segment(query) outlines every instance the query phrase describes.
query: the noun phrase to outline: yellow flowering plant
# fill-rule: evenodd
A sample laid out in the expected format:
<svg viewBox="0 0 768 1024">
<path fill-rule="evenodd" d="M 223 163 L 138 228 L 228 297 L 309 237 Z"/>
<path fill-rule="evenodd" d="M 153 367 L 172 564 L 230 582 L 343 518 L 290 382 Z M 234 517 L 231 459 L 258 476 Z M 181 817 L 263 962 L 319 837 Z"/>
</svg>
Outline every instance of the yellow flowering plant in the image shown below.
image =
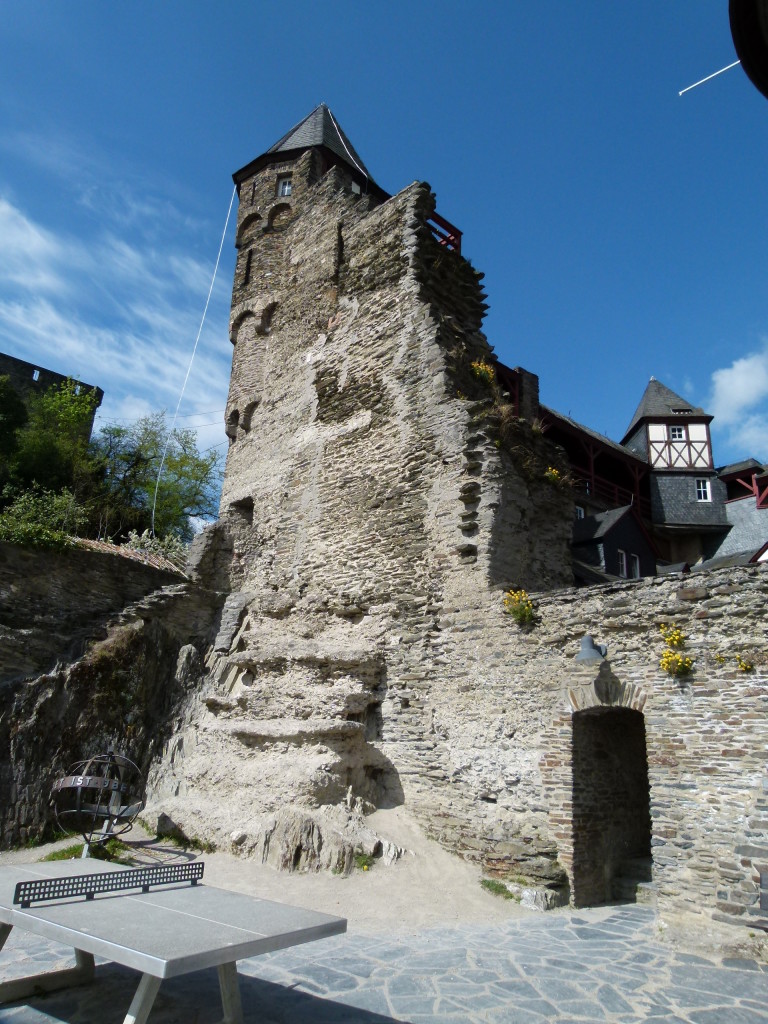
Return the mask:
<svg viewBox="0 0 768 1024">
<path fill-rule="evenodd" d="M 516 590 L 511 589 L 505 593 L 503 600 L 503 607 L 505 612 L 511 616 L 518 625 L 527 625 L 532 624 L 535 620 L 535 613 L 533 604 L 527 592 L 524 589 Z"/>
<path fill-rule="evenodd" d="M 661 624 L 659 628 L 662 636 L 668 647 L 678 649 L 685 646 L 686 636 L 678 627 Z"/>
<path fill-rule="evenodd" d="M 496 374 L 495 367 L 491 364 L 483 360 L 479 360 L 471 362 L 471 372 L 476 378 L 485 384 L 490 385 L 494 384 L 496 380 Z"/>
<path fill-rule="evenodd" d="M 678 627 L 661 623 L 659 629 L 667 647 L 663 650 L 659 664 L 662 670 L 675 677 L 684 676 L 690 673 L 693 669 L 694 661 L 691 657 L 682 653 L 686 640 L 686 634 Z"/>
<path fill-rule="evenodd" d="M 679 651 L 666 648 L 662 653 L 660 663 L 660 667 L 669 674 L 677 677 L 687 675 L 692 671 L 694 662 L 692 658 L 683 654 Z"/>
</svg>

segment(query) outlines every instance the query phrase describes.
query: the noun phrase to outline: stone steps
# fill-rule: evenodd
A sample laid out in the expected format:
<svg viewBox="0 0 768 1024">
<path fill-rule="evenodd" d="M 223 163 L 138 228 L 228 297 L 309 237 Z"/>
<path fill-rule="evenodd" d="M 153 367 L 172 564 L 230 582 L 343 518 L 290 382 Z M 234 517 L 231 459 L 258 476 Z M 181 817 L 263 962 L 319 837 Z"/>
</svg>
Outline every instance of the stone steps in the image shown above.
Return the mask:
<svg viewBox="0 0 768 1024">
<path fill-rule="evenodd" d="M 612 896 L 614 900 L 621 901 L 635 902 L 639 904 L 652 905 L 656 902 L 657 888 L 652 879 L 653 865 L 651 858 L 632 858 L 623 861 L 612 883 Z"/>
</svg>

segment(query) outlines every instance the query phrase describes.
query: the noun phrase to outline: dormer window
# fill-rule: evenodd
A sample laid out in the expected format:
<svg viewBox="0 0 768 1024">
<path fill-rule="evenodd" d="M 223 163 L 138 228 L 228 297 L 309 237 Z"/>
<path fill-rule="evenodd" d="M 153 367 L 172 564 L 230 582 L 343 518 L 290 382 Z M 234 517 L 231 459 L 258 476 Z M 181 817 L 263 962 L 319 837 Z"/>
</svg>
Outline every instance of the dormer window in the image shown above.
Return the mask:
<svg viewBox="0 0 768 1024">
<path fill-rule="evenodd" d="M 292 182 L 291 175 L 280 175 L 277 180 L 277 197 L 290 197 L 292 193 Z"/>
</svg>

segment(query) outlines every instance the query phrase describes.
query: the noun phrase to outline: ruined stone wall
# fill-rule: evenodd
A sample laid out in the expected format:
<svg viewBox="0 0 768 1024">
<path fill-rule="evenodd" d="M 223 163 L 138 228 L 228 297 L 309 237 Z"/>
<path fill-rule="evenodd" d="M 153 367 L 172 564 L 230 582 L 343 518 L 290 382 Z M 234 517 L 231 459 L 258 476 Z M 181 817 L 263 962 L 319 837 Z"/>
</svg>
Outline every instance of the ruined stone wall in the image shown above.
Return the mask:
<svg viewBox="0 0 768 1024">
<path fill-rule="evenodd" d="M 309 155 L 294 166 L 294 187 L 283 228 L 254 235 L 249 269 L 268 268 L 246 288 L 236 282 L 233 311 L 234 358 L 228 417 L 234 426 L 222 499 L 222 520 L 234 535 L 233 589 L 210 665 L 210 690 L 192 714 L 181 752 L 172 745 L 155 779 L 157 801 L 176 814 L 200 818 L 185 826 L 243 833 L 240 848 L 264 851 L 264 817 L 287 805 L 311 811 L 337 805 L 341 797 L 366 809 L 404 801 L 430 822 L 444 792 L 449 806 L 460 804 L 469 830 L 474 794 L 452 776 L 451 753 L 436 725 L 439 706 L 464 685 L 476 657 L 461 626 L 444 631 L 443 614 L 460 616 L 467 605 L 492 613 L 501 585 L 547 587 L 569 580 L 570 493 L 546 480 L 546 467 L 559 456 L 524 423 L 502 423 L 490 389 L 472 373 L 472 362 L 492 357 L 480 329 L 485 305 L 480 276 L 466 260 L 437 243 L 427 224 L 435 203 L 427 186 L 418 183 L 377 207 L 346 191 L 337 168 L 313 184 Z M 270 218 L 272 178 L 241 186 L 241 198 L 254 195 L 259 209 L 240 214 L 246 231 Z M 213 756 L 232 765 L 220 773 L 225 799 L 214 799 L 205 767 Z M 203 789 L 206 797 L 195 812 L 173 796 Z M 260 334 L 246 309 L 273 309 Z M 244 407 L 250 407 L 248 432 L 241 430 Z M 452 666 L 451 640 L 461 652 Z"/>
<path fill-rule="evenodd" d="M 170 569 L 163 569 L 112 553 L 76 547 L 61 551 L 43 551 L 0 542 L 0 683 L 37 675 L 52 669 L 57 662 L 66 663 L 81 655 L 88 640 L 104 635 L 106 621 L 125 607 L 154 591 L 182 580 L 183 575 Z"/>
<path fill-rule="evenodd" d="M 6 847 L 38 840 L 48 833 L 53 821 L 49 798 L 52 781 L 76 762 L 105 751 L 110 747 L 136 761 L 145 773 L 172 731 L 175 711 L 186 692 L 200 686 L 204 658 L 222 599 L 216 593 L 185 583 L 179 574 L 161 570 L 112 554 L 74 549 L 57 553 L 2 547 L 3 631 L 0 641 L 5 676 L 0 682 L 0 846 Z M 27 649 L 27 659 L 21 661 L 17 652 Z"/>
<path fill-rule="evenodd" d="M 152 772 L 153 806 L 191 834 L 204 834 L 236 850 L 285 867 L 346 867 L 369 810 L 403 803 L 439 841 L 498 875 L 521 877 L 544 891 L 543 901 L 604 899 L 634 862 L 646 862 L 659 900 L 738 917 L 734 906 L 755 906 L 765 840 L 758 797 L 765 772 L 765 570 L 746 569 L 708 576 L 690 587 L 672 579 L 643 580 L 582 591 L 562 589 L 570 578 L 571 491 L 561 472 L 562 454 L 502 405 L 472 365 L 493 358 L 480 330 L 485 298 L 477 271 L 434 239 L 427 224 L 435 199 L 418 183 L 378 206 L 351 194 L 339 169 L 320 178 L 309 153 L 292 165 L 295 189 L 289 204 L 275 200 L 274 168 L 241 187 L 240 237 L 251 247 L 250 268 L 235 284 L 233 315 L 233 374 L 228 413 L 231 441 L 222 504 L 222 522 L 233 538 L 231 586 L 203 689 L 190 698 L 180 727 Z M 659 669 L 661 621 L 684 627 L 697 666 L 684 684 Z M 502 592 L 511 587 L 537 591 L 538 624 L 522 630 L 503 612 Z M 573 661 L 586 632 L 609 644 L 609 662 L 597 673 Z M 755 651 L 755 672 L 739 674 L 732 659 L 734 642 Z M 732 821 L 737 810 L 744 837 L 735 838 Z"/>
</svg>

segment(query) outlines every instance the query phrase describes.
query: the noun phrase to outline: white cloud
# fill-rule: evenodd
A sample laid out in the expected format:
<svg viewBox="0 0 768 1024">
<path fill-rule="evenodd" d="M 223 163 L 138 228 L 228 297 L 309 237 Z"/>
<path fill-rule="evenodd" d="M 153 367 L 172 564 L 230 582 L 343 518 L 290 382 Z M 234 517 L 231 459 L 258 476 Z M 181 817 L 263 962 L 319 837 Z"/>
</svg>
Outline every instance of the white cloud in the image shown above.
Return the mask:
<svg viewBox="0 0 768 1024">
<path fill-rule="evenodd" d="M 215 251 L 208 266 L 188 254 L 189 235 L 179 234 L 177 219 L 164 239 L 155 237 L 156 225 L 151 227 L 152 243 L 139 231 L 117 235 L 97 226 L 94 236 L 75 239 L 43 228 L 8 199 L 0 199 L 0 234 L 3 256 L 0 262 L 0 350 L 99 386 L 106 392 L 100 415 L 104 420 L 134 418 L 165 407 L 173 415 L 188 365 L 209 286 Z M 231 351 L 227 335 L 227 284 L 224 271 L 213 293 L 206 324 L 184 398 L 182 411 L 222 409 L 217 426 L 211 414 L 198 420 L 200 445 L 208 447 L 224 439 L 223 424 Z"/>
<path fill-rule="evenodd" d="M 740 449 L 745 456 L 752 456 L 764 462 L 768 462 L 768 413 L 746 417 L 740 424 L 731 431 L 731 443 L 737 442 Z"/>
<path fill-rule="evenodd" d="M 734 360 L 731 365 L 713 372 L 711 396 L 706 407 L 715 417 L 712 427 L 713 432 L 721 438 L 719 447 L 726 447 L 729 461 L 751 456 L 768 462 L 768 339 L 758 350 Z"/>
<path fill-rule="evenodd" d="M 761 350 L 737 359 L 728 367 L 714 371 L 712 375 L 712 395 L 709 405 L 709 409 L 721 425 L 731 425 L 739 423 L 743 418 L 746 411 L 768 398 L 768 341 L 765 341 Z"/>
<path fill-rule="evenodd" d="M 2 258 L 0 262 L 0 282 L 6 282 L 28 291 L 51 293 L 66 291 L 66 277 L 63 270 L 73 259 L 80 263 L 79 252 L 73 252 L 67 244 L 31 221 L 6 198 L 0 197 L 0 237 L 2 241 Z"/>
</svg>

